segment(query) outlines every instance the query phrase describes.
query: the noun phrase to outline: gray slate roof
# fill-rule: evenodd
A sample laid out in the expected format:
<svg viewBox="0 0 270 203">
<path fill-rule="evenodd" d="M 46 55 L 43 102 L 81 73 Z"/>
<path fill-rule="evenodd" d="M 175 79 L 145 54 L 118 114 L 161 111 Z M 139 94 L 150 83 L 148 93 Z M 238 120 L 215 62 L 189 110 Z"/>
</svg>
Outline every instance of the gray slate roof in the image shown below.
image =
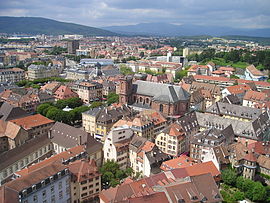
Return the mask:
<svg viewBox="0 0 270 203">
<path fill-rule="evenodd" d="M 220 102 L 216 102 L 206 110 L 206 112 L 214 114 L 222 115 L 226 115 L 236 117 L 252 120 L 259 118 L 257 117 L 263 112 L 259 109 L 250 107 L 236 105 L 234 104 L 224 103 Z"/>
<path fill-rule="evenodd" d="M 185 91 L 182 87 L 174 85 L 159 83 L 145 81 L 137 80 L 137 81 L 133 83 L 134 93 L 141 95 L 144 95 L 153 97 L 153 101 L 157 101 L 169 103 L 174 103 L 180 101 L 185 101 L 189 99 L 190 95 L 187 91 Z"/>
<path fill-rule="evenodd" d="M 20 108 L 21 107 L 16 107 L 5 102 L 0 106 L 0 119 L 6 121 L 7 121 L 23 117 L 28 116 L 27 112 Z"/>
</svg>

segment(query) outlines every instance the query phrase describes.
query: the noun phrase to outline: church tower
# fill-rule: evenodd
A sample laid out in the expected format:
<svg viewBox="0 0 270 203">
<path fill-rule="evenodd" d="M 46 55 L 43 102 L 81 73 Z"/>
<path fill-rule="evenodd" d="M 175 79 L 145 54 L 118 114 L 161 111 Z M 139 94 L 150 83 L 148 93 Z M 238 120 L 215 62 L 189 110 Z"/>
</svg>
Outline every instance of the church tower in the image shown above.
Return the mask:
<svg viewBox="0 0 270 203">
<path fill-rule="evenodd" d="M 125 77 L 120 79 L 119 99 L 119 103 L 122 104 L 131 104 L 132 102 L 132 76 L 127 76 Z"/>
</svg>

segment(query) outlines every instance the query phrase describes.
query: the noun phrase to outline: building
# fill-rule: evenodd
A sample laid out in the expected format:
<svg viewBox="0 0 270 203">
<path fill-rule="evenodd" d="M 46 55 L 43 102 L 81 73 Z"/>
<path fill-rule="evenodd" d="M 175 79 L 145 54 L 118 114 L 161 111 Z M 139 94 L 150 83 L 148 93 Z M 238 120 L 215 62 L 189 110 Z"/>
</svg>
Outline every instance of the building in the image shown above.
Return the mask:
<svg viewBox="0 0 270 203">
<path fill-rule="evenodd" d="M 101 107 L 95 108 L 83 113 L 82 116 L 83 126 L 86 131 L 93 135 L 96 139 L 103 140 L 105 136 L 109 133 L 112 127 L 117 121 L 121 119 L 125 116 L 132 116 L 133 114 L 132 110 L 128 107 L 125 105 L 120 105 L 116 107 L 112 106 L 108 107 Z"/>
<path fill-rule="evenodd" d="M 201 129 L 207 129 L 213 127 L 221 130 L 226 128 L 227 126 L 232 125 L 233 131 L 237 138 L 244 138 L 261 141 L 264 140 L 269 140 L 269 122 L 270 124 L 269 116 L 266 111 L 261 114 L 255 119 L 251 121 L 244 121 L 233 119 L 221 117 L 218 115 L 203 113 L 196 112 L 197 121 Z"/>
<path fill-rule="evenodd" d="M 58 82 L 51 82 L 47 83 L 39 89 L 43 92 L 45 92 L 50 95 L 53 95 L 58 88 L 59 88 L 61 84 Z"/>
<path fill-rule="evenodd" d="M 51 65 L 47 66 L 41 65 L 37 65 L 31 64 L 28 68 L 27 74 L 27 78 L 30 80 L 40 79 L 44 78 L 53 77 L 58 77 L 59 75 L 62 71 L 62 67 L 57 65 Z"/>
<path fill-rule="evenodd" d="M 246 67 L 245 74 L 245 78 L 246 80 L 259 81 L 263 81 L 267 80 L 268 77 L 256 68 L 254 65 L 249 65 L 251 66 Z"/>
<path fill-rule="evenodd" d="M 33 113 L 35 112 L 38 105 L 42 103 L 53 102 L 54 102 L 54 97 L 44 92 L 40 92 L 39 90 L 30 88 L 31 89 L 21 88 L 16 88 L 12 89 L 7 89 L 3 91 L 0 95 L 1 100 L 6 102 L 12 105 L 17 107 L 21 107 L 21 108 L 29 113 Z"/>
<path fill-rule="evenodd" d="M 214 174 L 212 175 L 212 168 L 207 168 L 206 170 L 199 172 L 201 170 L 198 168 L 193 170 L 179 169 L 175 169 L 169 172 L 165 172 L 153 175 L 149 177 L 144 178 L 137 181 L 130 180 L 121 184 L 115 188 L 111 188 L 104 190 L 100 193 L 100 203 L 119 202 L 123 202 L 127 203 L 136 200 L 136 202 L 146 202 L 143 200 L 147 199 L 147 201 L 156 200 L 156 202 L 200 202 L 204 201 L 215 202 L 221 202 L 222 198 L 214 179 L 213 175 L 220 174 L 214 167 Z M 154 198 L 157 194 L 159 198 Z"/>
<path fill-rule="evenodd" d="M 79 40 L 71 40 L 67 41 L 67 46 L 68 54 L 76 54 L 76 49 L 79 49 Z"/>
<path fill-rule="evenodd" d="M 69 164 L 68 168 L 71 174 L 70 186 L 71 190 L 71 200 L 70 202 L 74 203 L 78 203 L 86 201 L 90 201 L 97 200 L 98 198 L 99 193 L 101 190 L 101 175 L 98 170 L 98 168 L 94 160 L 89 161 L 85 159 L 81 159 L 83 160 L 78 160 Z"/>
<path fill-rule="evenodd" d="M 22 203 L 31 202 L 57 202 L 62 203 L 70 201 L 70 175 L 69 171 L 67 167 L 57 163 L 55 164 L 49 165 L 35 171 L 32 171 L 22 176 L 20 176 L 16 179 L 0 187 L 3 190 L 8 190 L 12 191 L 13 195 L 6 197 L 2 197 L 4 198 L 4 202 L 8 201 L 13 202 L 24 202 Z"/>
<path fill-rule="evenodd" d="M 209 152 L 213 147 L 220 146 L 220 145 L 227 146 L 232 143 L 234 142 L 234 133 L 231 125 L 230 125 L 222 130 L 219 130 L 215 128 L 210 128 L 195 135 L 191 141 L 190 148 L 190 157 L 194 159 L 196 159 L 203 162 L 205 161 L 205 154 L 209 153 Z"/>
<path fill-rule="evenodd" d="M 102 105 L 101 107 L 95 108 L 93 108 L 87 111 L 82 113 L 82 123 L 84 130 L 94 136 L 96 132 L 96 130 L 97 124 L 96 126 L 97 119 L 99 115 L 104 107 Z"/>
<path fill-rule="evenodd" d="M 161 151 L 154 143 L 149 141 L 145 138 L 141 137 L 137 135 L 134 135 L 129 145 L 129 154 L 130 166 L 133 170 L 135 174 L 140 174 L 141 176 L 145 176 L 149 177 L 151 175 L 156 174 L 160 172 L 160 167 L 161 163 L 165 160 L 168 160 L 170 157 Z"/>
<path fill-rule="evenodd" d="M 249 107 L 262 109 L 265 103 L 270 101 L 270 94 L 264 93 L 266 92 L 262 92 L 254 91 L 251 90 L 246 92 L 243 98 L 243 106 Z"/>
<path fill-rule="evenodd" d="M 225 118 L 234 119 L 244 121 L 251 121 L 257 119 L 260 114 L 262 114 L 262 111 L 259 109 L 249 107 L 245 106 L 241 106 L 233 104 L 218 102 L 215 103 L 207 109 L 206 108 L 206 113 L 209 113 L 218 115 Z"/>
<path fill-rule="evenodd" d="M 95 160 L 98 166 L 101 166 L 103 160 L 102 144 L 97 141 L 91 136 L 86 132 L 82 130 L 68 125 L 63 123 L 57 122 L 52 126 L 52 127 L 49 132 L 49 138 L 50 138 L 53 145 L 54 151 L 57 155 L 58 154 L 74 147 L 80 145 L 86 145 L 86 150 L 88 154 L 91 159 Z"/>
<path fill-rule="evenodd" d="M 80 99 L 82 99 L 84 103 L 89 103 L 93 101 L 96 101 L 102 99 L 103 93 L 102 95 L 103 88 L 102 84 L 96 82 L 92 82 L 86 81 L 84 82 L 79 82 L 79 83 L 75 85 L 77 90 L 77 93 Z"/>
<path fill-rule="evenodd" d="M 87 65 L 92 66 L 94 66 L 98 64 L 102 66 L 114 65 L 114 63 L 112 59 L 93 59 L 85 58 L 80 60 L 80 65 L 87 66 Z"/>
<path fill-rule="evenodd" d="M 238 173 L 249 179 L 254 179 L 257 172 L 267 175 L 269 175 L 270 173 L 270 164 L 269 166 L 270 161 L 269 154 L 270 156 L 269 146 L 269 142 L 255 142 L 249 143 L 247 139 L 244 143 L 242 142 L 238 142 L 233 144 L 228 147 L 229 154 L 229 159 L 232 165 L 236 170 Z"/>
<path fill-rule="evenodd" d="M 220 171 L 226 168 L 230 163 L 229 159 L 229 155 L 230 155 L 227 149 L 227 147 L 225 147 L 222 145 L 218 146 L 217 146 L 210 149 L 210 151 L 207 151 L 204 157 L 204 161 L 202 162 L 207 162 L 212 161 L 218 170 Z"/>
<path fill-rule="evenodd" d="M 19 68 L 12 68 L 10 69 L 0 69 L 0 82 L 11 82 L 13 83 L 21 81 L 25 79 L 25 75 L 24 70 L 23 70 Z"/>
<path fill-rule="evenodd" d="M 186 152 L 186 138 L 184 130 L 183 132 L 182 126 L 176 123 L 172 123 L 159 134 L 157 135 L 155 139 L 155 143 L 160 150 L 168 155 L 176 157 L 185 152 Z"/>
<path fill-rule="evenodd" d="M 128 167 L 129 163 L 129 144 L 133 136 L 133 131 L 128 127 L 123 126 L 123 127 L 116 128 L 110 131 L 110 133 L 106 136 L 103 147 L 104 157 L 104 161 L 111 161 L 113 160 L 119 164 L 120 169 L 125 169 Z"/>
<path fill-rule="evenodd" d="M 210 68 L 206 65 L 194 65 L 190 67 L 187 72 L 187 76 L 202 75 L 211 75 L 211 71 L 212 72 Z"/>
<path fill-rule="evenodd" d="M 162 171 L 169 171 L 173 169 L 180 168 L 185 168 L 189 166 L 191 166 L 198 163 L 201 163 L 196 160 L 184 154 L 180 155 L 180 156 L 173 159 L 167 160 L 169 161 L 164 161 L 160 167 Z"/>
<path fill-rule="evenodd" d="M 57 88 L 58 89 L 54 92 L 54 96 L 57 102 L 57 100 L 60 100 L 67 99 L 75 97 L 78 97 L 78 94 L 77 94 L 71 90 L 68 86 L 61 85 L 61 86 Z"/>
<path fill-rule="evenodd" d="M 0 103 L 0 119 L 4 121 L 14 120 L 14 119 L 23 117 L 28 116 L 27 112 L 22 109 L 19 107 L 14 106 L 9 104 L 10 103 L 5 102 L 1 102 L 3 103 Z"/>
<path fill-rule="evenodd" d="M 34 137 L 43 136 L 47 136 L 50 128 L 53 126 L 54 122 L 54 121 L 47 118 L 39 114 L 34 114 L 36 115 L 32 115 L 21 118 L 19 118 L 9 121 L 16 125 L 21 127 L 23 129 L 28 132 L 28 135 L 30 139 Z"/>
<path fill-rule="evenodd" d="M 127 77 L 120 80 L 120 95 L 119 102 L 123 104 L 130 104 L 135 109 L 141 110 L 144 109 L 152 109 L 160 112 L 168 116 L 179 116 L 184 114 L 188 111 L 189 107 L 189 100 L 190 96 L 184 89 L 179 86 L 167 84 L 156 83 L 145 81 L 138 80 L 132 83 L 132 78 Z M 158 89 L 160 91 L 155 91 Z"/>
<path fill-rule="evenodd" d="M 46 158 L 50 157 L 53 153 L 53 147 L 49 138 L 44 136 L 41 136 L 27 141 L 19 146 L 10 150 L 0 154 L 0 184 L 2 184 L 6 182 L 12 178 L 14 173 L 34 163 L 36 163 Z"/>
</svg>

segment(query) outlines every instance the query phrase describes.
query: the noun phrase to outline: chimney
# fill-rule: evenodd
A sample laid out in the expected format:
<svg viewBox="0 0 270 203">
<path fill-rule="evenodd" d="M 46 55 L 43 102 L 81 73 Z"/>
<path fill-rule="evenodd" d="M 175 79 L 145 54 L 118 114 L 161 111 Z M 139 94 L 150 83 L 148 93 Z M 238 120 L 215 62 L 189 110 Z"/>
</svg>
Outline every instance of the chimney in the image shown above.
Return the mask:
<svg viewBox="0 0 270 203">
<path fill-rule="evenodd" d="M 78 141 L 79 143 L 77 144 L 82 145 L 82 137 L 83 136 L 79 135 L 79 140 Z"/>
</svg>

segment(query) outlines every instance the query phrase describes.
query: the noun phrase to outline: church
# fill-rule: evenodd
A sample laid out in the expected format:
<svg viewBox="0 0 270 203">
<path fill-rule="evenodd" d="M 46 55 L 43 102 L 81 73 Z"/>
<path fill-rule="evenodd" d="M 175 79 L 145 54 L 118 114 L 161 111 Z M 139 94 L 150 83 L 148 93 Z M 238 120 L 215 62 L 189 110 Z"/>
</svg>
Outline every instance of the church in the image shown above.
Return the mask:
<svg viewBox="0 0 270 203">
<path fill-rule="evenodd" d="M 122 104 L 127 104 L 139 109 L 152 109 L 160 112 L 167 116 L 181 116 L 188 112 L 189 108 L 189 101 L 190 97 L 189 93 L 179 86 L 175 85 L 160 83 L 138 80 L 134 82 L 132 76 L 127 76 L 120 79 L 119 94 L 119 102 Z"/>
</svg>

